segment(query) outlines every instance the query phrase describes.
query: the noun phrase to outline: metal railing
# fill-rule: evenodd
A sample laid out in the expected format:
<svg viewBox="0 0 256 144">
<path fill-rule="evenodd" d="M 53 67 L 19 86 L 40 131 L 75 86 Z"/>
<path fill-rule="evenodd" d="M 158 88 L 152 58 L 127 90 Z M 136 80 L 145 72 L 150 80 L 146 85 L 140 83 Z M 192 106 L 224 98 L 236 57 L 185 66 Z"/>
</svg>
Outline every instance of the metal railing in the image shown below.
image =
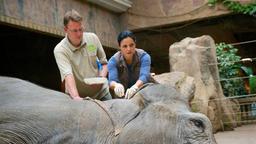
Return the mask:
<svg viewBox="0 0 256 144">
<path fill-rule="evenodd" d="M 238 112 L 237 111 L 236 116 L 240 116 L 240 121 L 238 121 L 242 124 L 247 124 L 256 123 L 256 96 L 252 96 L 252 97 L 235 98 L 230 97 L 230 99 L 235 99 L 239 102 L 240 112 Z"/>
</svg>

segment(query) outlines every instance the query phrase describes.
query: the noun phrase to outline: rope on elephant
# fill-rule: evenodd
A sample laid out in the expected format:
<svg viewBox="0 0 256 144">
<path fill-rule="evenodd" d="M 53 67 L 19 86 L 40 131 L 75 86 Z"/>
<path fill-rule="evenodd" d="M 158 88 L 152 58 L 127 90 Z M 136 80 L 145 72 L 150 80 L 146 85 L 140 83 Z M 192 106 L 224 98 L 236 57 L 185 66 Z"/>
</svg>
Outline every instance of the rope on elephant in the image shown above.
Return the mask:
<svg viewBox="0 0 256 144">
<path fill-rule="evenodd" d="M 114 129 L 114 135 L 116 136 L 120 134 L 121 130 L 118 128 L 117 128 L 113 118 L 112 117 L 108 108 L 105 104 L 105 103 L 99 100 L 93 99 L 89 97 L 86 97 L 85 100 L 88 100 L 93 102 L 99 106 L 107 115 L 109 118 Z"/>
<path fill-rule="evenodd" d="M 126 125 L 132 120 L 136 117 L 137 117 L 138 113 L 130 119 L 123 125 L 119 125 L 118 122 L 117 124 L 111 114 L 111 112 L 104 102 L 103 102 L 99 100 L 90 98 L 91 97 L 86 97 L 85 100 L 88 100 L 95 103 L 96 104 L 106 113 L 109 118 L 114 129 L 113 132 L 114 130 L 114 136 L 118 136 L 121 132 L 123 128 Z M 144 88 L 147 86 L 143 87 Z"/>
<path fill-rule="evenodd" d="M 136 117 L 137 117 L 139 113 L 138 113 L 126 121 L 127 122 L 122 125 L 118 125 L 115 121 L 111 114 L 111 112 L 104 102 L 103 102 L 99 100 L 90 98 L 91 97 L 87 97 L 85 98 L 84 99 L 84 100 L 88 100 L 93 102 L 99 106 L 107 115 L 109 118 L 114 129 L 114 136 L 118 136 L 121 132 L 123 128 L 124 127 L 132 120 Z M 147 87 L 148 86 L 155 84 L 153 83 L 147 83 L 145 84 L 140 88 L 139 89 L 132 97 L 135 95 L 140 95 L 140 93 L 137 93 L 141 90 Z"/>
</svg>

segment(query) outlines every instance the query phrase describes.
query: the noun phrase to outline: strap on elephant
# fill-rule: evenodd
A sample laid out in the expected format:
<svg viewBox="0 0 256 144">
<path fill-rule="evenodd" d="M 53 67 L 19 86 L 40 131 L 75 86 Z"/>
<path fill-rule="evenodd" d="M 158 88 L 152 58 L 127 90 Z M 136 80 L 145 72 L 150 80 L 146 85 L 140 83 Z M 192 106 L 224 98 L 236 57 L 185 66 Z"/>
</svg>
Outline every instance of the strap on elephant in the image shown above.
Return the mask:
<svg viewBox="0 0 256 144">
<path fill-rule="evenodd" d="M 89 97 L 87 97 L 83 99 L 91 101 L 97 104 L 107 115 L 110 118 L 111 122 L 111 123 L 114 128 L 114 136 L 118 136 L 121 132 L 124 127 L 131 121 L 138 116 L 140 112 L 134 113 L 135 114 L 130 117 L 132 118 L 127 119 L 124 124 L 121 125 L 115 121 L 111 114 L 111 112 L 104 102 L 103 102 L 99 100 L 93 99 Z M 148 83 L 144 85 L 135 93 L 137 93 L 141 90 L 148 86 L 152 85 L 154 83 Z"/>
<path fill-rule="evenodd" d="M 130 98 L 131 98 L 135 95 L 140 91 L 148 86 L 155 84 L 157 84 L 159 83 L 155 81 L 154 83 L 146 83 L 141 86 L 138 90 L 138 91 L 135 92 Z"/>
<path fill-rule="evenodd" d="M 88 100 L 93 102 L 97 104 L 107 115 L 110 119 L 111 121 L 112 126 L 113 124 L 114 130 L 114 136 L 116 136 L 120 134 L 121 130 L 121 128 L 117 128 L 117 126 L 112 117 L 108 108 L 105 103 L 99 100 L 90 98 L 91 97 L 87 97 L 85 98 L 84 99 L 84 100 Z"/>
</svg>

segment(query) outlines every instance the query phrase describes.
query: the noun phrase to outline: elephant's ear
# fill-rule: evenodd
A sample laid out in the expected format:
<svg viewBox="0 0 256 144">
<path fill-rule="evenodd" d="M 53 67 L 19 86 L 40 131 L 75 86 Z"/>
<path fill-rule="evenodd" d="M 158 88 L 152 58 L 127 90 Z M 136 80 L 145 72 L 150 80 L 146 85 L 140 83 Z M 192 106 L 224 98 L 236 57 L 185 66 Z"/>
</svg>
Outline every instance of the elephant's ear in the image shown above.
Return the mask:
<svg viewBox="0 0 256 144">
<path fill-rule="evenodd" d="M 145 108 L 145 100 L 143 95 L 140 91 L 148 87 L 149 86 L 151 86 L 155 84 L 156 83 L 147 83 L 143 85 L 133 96 L 131 100 L 132 102 L 133 103 L 139 107 L 140 109 L 141 110 Z"/>
<path fill-rule="evenodd" d="M 121 100 L 116 100 L 108 101 L 108 103 L 106 103 L 106 105 L 109 111 L 109 116 L 111 117 L 115 130 L 115 135 L 118 135 L 122 129 L 128 123 L 132 120 L 139 114 L 141 110 L 140 110 L 139 106 L 136 105 L 130 101 L 125 99 L 119 99 Z"/>
<path fill-rule="evenodd" d="M 138 94 L 137 92 L 131 100 L 131 102 L 138 106 L 140 110 L 144 109 L 145 107 L 145 101 L 142 94 L 138 92 Z"/>
</svg>

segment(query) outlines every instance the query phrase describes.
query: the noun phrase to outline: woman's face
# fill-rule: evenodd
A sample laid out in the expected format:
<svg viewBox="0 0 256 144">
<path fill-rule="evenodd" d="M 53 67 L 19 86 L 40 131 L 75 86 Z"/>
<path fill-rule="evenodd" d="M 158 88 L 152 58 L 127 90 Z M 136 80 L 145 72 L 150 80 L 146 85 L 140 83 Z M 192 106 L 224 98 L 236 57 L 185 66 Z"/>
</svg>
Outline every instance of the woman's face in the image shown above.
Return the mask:
<svg viewBox="0 0 256 144">
<path fill-rule="evenodd" d="M 120 42 L 120 46 L 121 52 L 125 58 L 127 60 L 131 60 L 133 57 L 133 55 L 135 52 L 136 45 L 134 40 L 132 38 L 128 37 L 126 38 L 125 38 Z"/>
</svg>

